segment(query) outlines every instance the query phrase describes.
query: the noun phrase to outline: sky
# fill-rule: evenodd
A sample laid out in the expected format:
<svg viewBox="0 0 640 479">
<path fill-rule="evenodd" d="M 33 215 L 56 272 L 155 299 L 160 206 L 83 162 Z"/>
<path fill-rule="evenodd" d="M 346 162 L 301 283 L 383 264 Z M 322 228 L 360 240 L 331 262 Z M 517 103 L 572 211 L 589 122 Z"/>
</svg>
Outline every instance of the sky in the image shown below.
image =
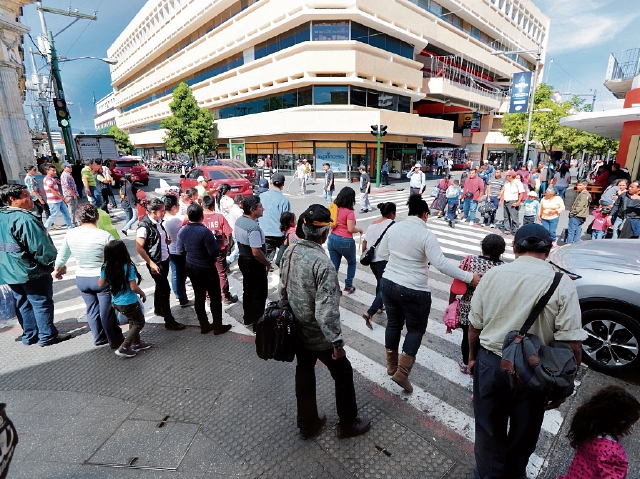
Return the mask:
<svg viewBox="0 0 640 479">
<path fill-rule="evenodd" d="M 597 90 L 596 111 L 622 106 L 622 100 L 617 100 L 603 85 L 610 52 L 640 47 L 638 0 L 533 0 L 551 20 L 545 71 L 542 79 L 563 93 L 591 95 L 593 90 Z M 69 17 L 45 13 L 47 28 L 53 32 L 58 55 L 73 58 L 84 56 L 106 57 L 108 48 L 145 3 L 145 0 L 42 0 L 45 6 L 66 10 L 70 8 L 89 14 L 97 13 L 97 21 L 81 20 L 57 34 L 73 20 Z M 78 60 L 61 64 L 61 73 L 67 102 L 74 103 L 69 108 L 74 132 L 93 133 L 95 108 L 92 98 L 100 99 L 111 91 L 108 65 L 98 60 Z M 42 30 L 35 4 L 24 6 L 21 22 L 31 28 L 31 36 L 37 44 L 36 36 L 41 34 Z M 29 48 L 35 48 L 29 37 L 25 36 L 25 62 L 29 79 L 32 71 Z M 40 73 L 46 72 L 45 60 L 35 57 Z M 50 123 L 57 128 L 55 117 L 51 108 Z M 25 110 L 30 121 L 31 108 L 27 106 Z M 590 103 L 591 96 L 583 96 L 585 100 Z"/>
</svg>

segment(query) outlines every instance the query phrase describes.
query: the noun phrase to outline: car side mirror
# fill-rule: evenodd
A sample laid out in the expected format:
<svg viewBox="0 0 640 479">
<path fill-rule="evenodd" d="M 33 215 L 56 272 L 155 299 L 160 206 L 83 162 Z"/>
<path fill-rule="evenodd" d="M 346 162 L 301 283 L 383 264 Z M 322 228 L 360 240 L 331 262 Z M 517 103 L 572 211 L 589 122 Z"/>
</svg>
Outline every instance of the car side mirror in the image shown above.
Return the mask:
<svg viewBox="0 0 640 479">
<path fill-rule="evenodd" d="M 180 176 L 179 174 L 179 178 L 184 179 L 186 178 L 186 176 L 181 174 Z"/>
</svg>

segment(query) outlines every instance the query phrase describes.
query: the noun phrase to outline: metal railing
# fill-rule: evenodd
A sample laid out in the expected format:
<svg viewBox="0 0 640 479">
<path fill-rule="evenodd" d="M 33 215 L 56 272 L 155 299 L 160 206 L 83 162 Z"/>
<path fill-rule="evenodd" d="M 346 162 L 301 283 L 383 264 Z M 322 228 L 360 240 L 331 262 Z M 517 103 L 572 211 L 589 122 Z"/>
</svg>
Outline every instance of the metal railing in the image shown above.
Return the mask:
<svg viewBox="0 0 640 479">
<path fill-rule="evenodd" d="M 609 60 L 606 78 L 605 81 L 613 81 L 618 80 L 631 79 L 640 73 L 640 48 L 636 48 L 612 53 L 611 52 Z"/>
<path fill-rule="evenodd" d="M 475 75 L 466 70 L 465 60 L 457 56 L 451 57 L 438 57 L 434 56 L 429 58 L 424 58 L 423 78 L 443 78 L 453 85 L 500 102 L 509 93 L 497 86 L 492 87 L 488 81 L 484 81 L 481 77 Z"/>
</svg>

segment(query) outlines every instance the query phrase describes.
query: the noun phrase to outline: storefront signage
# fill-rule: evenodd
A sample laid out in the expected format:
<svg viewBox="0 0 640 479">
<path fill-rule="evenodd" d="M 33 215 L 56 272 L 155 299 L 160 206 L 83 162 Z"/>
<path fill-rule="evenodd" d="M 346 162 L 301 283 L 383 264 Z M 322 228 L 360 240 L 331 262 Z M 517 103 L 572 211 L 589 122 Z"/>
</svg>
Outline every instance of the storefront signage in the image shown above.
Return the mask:
<svg viewBox="0 0 640 479">
<path fill-rule="evenodd" d="M 241 161 L 246 163 L 246 154 L 244 140 L 231 140 L 230 144 L 230 148 L 231 158 L 236 160 Z"/>
<path fill-rule="evenodd" d="M 323 163 L 328 163 L 334 172 L 347 172 L 347 148 L 326 148 L 316 147 L 315 151 L 316 153 L 316 171 L 321 171 Z"/>
<path fill-rule="evenodd" d="M 532 71 L 523 72 L 514 74 L 512 80 L 509 113 L 522 113 L 527 111 L 532 79 Z"/>
</svg>

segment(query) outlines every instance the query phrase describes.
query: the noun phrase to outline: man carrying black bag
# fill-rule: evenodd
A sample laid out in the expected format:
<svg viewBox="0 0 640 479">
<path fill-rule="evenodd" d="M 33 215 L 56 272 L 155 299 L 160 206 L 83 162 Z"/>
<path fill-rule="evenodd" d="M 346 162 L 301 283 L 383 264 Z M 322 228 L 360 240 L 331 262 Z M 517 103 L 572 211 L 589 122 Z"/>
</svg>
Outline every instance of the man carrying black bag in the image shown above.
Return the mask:
<svg viewBox="0 0 640 479">
<path fill-rule="evenodd" d="M 370 427 L 370 418 L 358 418 L 352 367 L 345 354 L 340 321 L 339 303 L 341 294 L 337 274 L 333 265 L 322 247 L 330 232 L 330 212 L 325 206 L 315 204 L 310 206 L 300 215 L 296 234 L 300 239 L 295 248 L 289 248 L 283 255 L 280 272 L 280 289 L 286 283 L 289 302 L 294 315 L 298 342 L 296 352 L 297 359 L 296 376 L 297 424 L 303 439 L 311 438 L 321 430 L 326 421 L 326 416 L 317 412 L 315 366 L 318 359 L 327 366 L 335 383 L 336 404 L 339 420 L 336 433 L 339 438 L 353 437 L 365 433 Z"/>
<path fill-rule="evenodd" d="M 469 317 L 469 369 L 474 381 L 475 445 L 476 468 L 473 479 L 525 479 L 527 462 L 535 449 L 542 425 L 544 411 L 558 407 L 565 399 L 561 398 L 552 402 L 526 388 L 513 387 L 510 374 L 506 369 L 507 361 L 502 358 L 503 341 L 511 331 L 519 331 L 537 303 L 551 287 L 556 273 L 546 260 L 552 247 L 551 235 L 539 224 L 526 224 L 515 233 L 513 244 L 516 260 L 489 270 L 483 277 L 473 295 Z M 538 337 L 543 347 L 555 341 L 568 342 L 579 367 L 581 358 L 581 343 L 587 336 L 581 325 L 581 313 L 576 289 L 571 279 L 564 275 L 528 332 Z M 518 306 L 514 307 L 514 298 L 518 298 Z"/>
</svg>

